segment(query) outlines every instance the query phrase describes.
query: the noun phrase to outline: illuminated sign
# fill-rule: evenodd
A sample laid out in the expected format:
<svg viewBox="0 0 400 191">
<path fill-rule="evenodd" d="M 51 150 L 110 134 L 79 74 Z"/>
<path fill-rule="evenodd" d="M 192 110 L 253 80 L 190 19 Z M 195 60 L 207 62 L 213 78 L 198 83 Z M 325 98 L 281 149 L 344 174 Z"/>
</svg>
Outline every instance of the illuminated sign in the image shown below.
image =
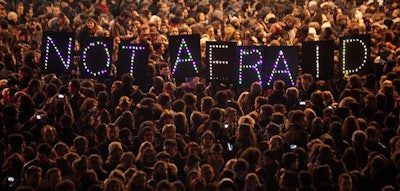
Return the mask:
<svg viewBox="0 0 400 191">
<path fill-rule="evenodd" d="M 119 76 L 125 73 L 128 73 L 135 77 L 135 83 L 142 89 L 146 88 L 149 53 L 149 45 L 143 44 L 120 43 L 118 51 L 118 59 L 116 67 L 117 67 L 117 75 Z"/>
<path fill-rule="evenodd" d="M 227 82 L 233 83 L 235 81 L 237 73 L 236 70 L 237 66 L 235 63 L 236 43 L 232 42 L 217 42 L 208 41 L 206 44 L 206 57 L 207 63 L 209 70 L 209 81 L 226 83 Z"/>
<path fill-rule="evenodd" d="M 308 73 L 314 76 L 315 79 L 321 79 L 326 80 L 331 78 L 333 74 L 334 62 L 334 47 L 335 45 L 333 41 L 314 41 L 312 42 L 303 42 L 302 47 L 302 57 L 301 59 L 302 73 Z"/>
<path fill-rule="evenodd" d="M 287 86 L 295 86 L 299 70 L 298 66 L 301 62 L 302 73 L 310 73 L 317 79 L 328 79 L 332 78 L 334 67 L 334 45 L 333 41 L 304 42 L 302 46 L 302 57 L 300 63 L 299 58 L 298 47 L 283 46 L 271 47 L 256 46 L 246 47 L 237 47 L 235 42 L 206 42 L 205 59 L 202 63 L 200 48 L 200 35 L 178 35 L 169 37 L 169 61 L 172 75 L 178 85 L 186 79 L 194 76 L 204 77 L 210 82 L 227 82 L 242 88 L 248 88 L 252 82 L 257 81 L 267 88 L 271 87 L 274 81 L 278 79 L 284 80 Z M 75 54 L 75 33 L 49 32 L 45 31 L 42 40 L 41 68 L 43 73 L 54 73 L 58 75 L 69 74 L 74 70 L 79 69 L 81 78 L 101 78 L 114 77 L 111 69 L 113 54 L 113 43 L 111 38 L 90 38 L 81 43 L 79 55 Z M 344 74 L 364 74 L 369 73 L 372 67 L 367 67 L 370 63 L 370 35 L 360 35 L 349 37 L 340 38 L 339 53 L 339 70 Z M 118 48 L 118 59 L 116 63 L 117 75 L 129 73 L 135 77 L 137 85 L 143 88 L 148 78 L 147 73 L 150 47 L 146 45 L 138 45 L 126 43 L 121 43 Z M 74 54 L 80 59 L 78 65 L 74 65 Z"/>
<path fill-rule="evenodd" d="M 83 70 L 81 70 L 81 73 L 84 74 L 89 77 L 97 77 L 107 75 L 111 67 L 111 59 L 112 59 L 109 46 L 111 45 L 99 40 L 94 40 L 93 42 L 89 42 L 82 52 L 82 64 Z M 96 59 L 100 57 L 105 59 Z"/>
<path fill-rule="evenodd" d="M 200 35 L 178 35 L 176 36 L 169 36 L 169 46 L 170 62 L 172 66 L 171 68 L 171 72 L 177 83 L 178 84 L 185 81 L 185 78 L 190 77 L 199 76 L 199 67 L 201 62 L 200 51 Z"/>
<path fill-rule="evenodd" d="M 266 82 L 267 88 L 272 87 L 274 81 L 279 79 L 284 81 L 286 84 L 286 86 L 296 86 L 296 80 L 298 73 L 299 56 L 298 55 L 298 47 L 292 46 L 275 46 L 273 47 L 265 47 L 265 62 L 267 66 L 267 71 Z"/>
<path fill-rule="evenodd" d="M 365 74 L 372 69 L 366 66 L 369 64 L 370 46 L 370 35 L 357 35 L 359 36 L 346 37 L 340 38 L 340 65 L 341 65 L 340 69 L 343 74 L 355 74 L 353 73 L 361 74 Z"/>
<path fill-rule="evenodd" d="M 250 87 L 251 84 L 256 81 L 263 85 L 264 87 L 264 81 L 262 76 L 265 76 L 265 67 L 263 57 L 263 47 L 259 46 L 242 46 L 238 48 L 238 86 L 243 89 L 246 88 Z"/>
<path fill-rule="evenodd" d="M 45 31 L 43 34 L 42 43 L 41 66 L 43 73 L 55 73 L 59 75 L 62 74 L 68 74 L 70 70 L 70 67 L 73 62 L 74 54 L 75 34 L 71 33 L 49 32 Z"/>
</svg>

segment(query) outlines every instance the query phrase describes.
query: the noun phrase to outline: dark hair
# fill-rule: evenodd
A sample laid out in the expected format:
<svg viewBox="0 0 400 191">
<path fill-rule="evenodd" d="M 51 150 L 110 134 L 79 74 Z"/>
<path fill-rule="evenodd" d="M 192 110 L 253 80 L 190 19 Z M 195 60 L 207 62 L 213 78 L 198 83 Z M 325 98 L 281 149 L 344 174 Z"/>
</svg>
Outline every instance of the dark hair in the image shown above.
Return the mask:
<svg viewBox="0 0 400 191">
<path fill-rule="evenodd" d="M 42 143 L 38 145 L 37 149 L 38 153 L 48 155 L 46 156 L 50 156 L 50 155 L 52 151 L 52 146 L 47 143 Z"/>
<path fill-rule="evenodd" d="M 70 85 L 71 83 L 72 88 L 80 90 L 81 86 L 81 84 L 79 80 L 80 79 L 73 79 L 70 81 Z"/>
<path fill-rule="evenodd" d="M 130 86 L 132 85 L 134 81 L 134 77 L 130 74 L 128 73 L 126 73 L 122 75 L 121 78 L 122 84 L 125 86 Z"/>
<path fill-rule="evenodd" d="M 56 185 L 56 191 L 71 191 L 75 190 L 75 183 L 72 181 L 68 179 L 64 180 L 60 182 Z"/>
<path fill-rule="evenodd" d="M 164 179 L 157 183 L 155 191 L 156 189 L 156 191 L 167 190 L 171 190 L 173 189 L 173 185 L 167 180 Z"/>
</svg>

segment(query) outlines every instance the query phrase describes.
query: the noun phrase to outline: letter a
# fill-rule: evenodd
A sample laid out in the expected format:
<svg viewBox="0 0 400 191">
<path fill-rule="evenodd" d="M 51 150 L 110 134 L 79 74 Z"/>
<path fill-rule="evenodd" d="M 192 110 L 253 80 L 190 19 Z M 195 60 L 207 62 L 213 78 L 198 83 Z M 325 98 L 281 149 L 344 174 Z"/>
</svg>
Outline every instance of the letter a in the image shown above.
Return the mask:
<svg viewBox="0 0 400 191">
<path fill-rule="evenodd" d="M 270 75 L 267 82 L 267 85 L 270 86 L 273 80 L 275 74 L 287 74 L 289 78 L 291 85 L 294 86 L 295 84 L 293 80 L 293 78 L 290 70 L 287 63 L 287 60 L 286 60 L 282 50 L 280 50 L 278 54 L 278 56 L 275 62 Z M 285 69 L 283 70 L 278 70 L 278 66 L 280 61 L 283 61 Z"/>
<path fill-rule="evenodd" d="M 172 74 L 175 74 L 177 68 L 180 63 L 191 62 L 196 73 L 197 74 L 198 74 L 198 70 L 197 65 L 194 59 L 193 58 L 192 54 L 189 49 L 187 44 L 184 38 L 182 38 L 180 43 L 176 60 L 172 69 Z M 185 54 L 186 53 L 188 57 L 186 58 L 181 58 L 183 51 L 182 53 L 183 49 Z"/>
</svg>

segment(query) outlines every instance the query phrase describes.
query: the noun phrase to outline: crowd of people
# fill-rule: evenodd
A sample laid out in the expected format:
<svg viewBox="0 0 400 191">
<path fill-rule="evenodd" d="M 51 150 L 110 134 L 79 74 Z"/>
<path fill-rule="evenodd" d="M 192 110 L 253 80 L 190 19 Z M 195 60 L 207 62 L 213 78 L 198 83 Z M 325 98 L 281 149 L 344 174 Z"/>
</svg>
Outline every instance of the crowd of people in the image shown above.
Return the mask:
<svg viewBox="0 0 400 191">
<path fill-rule="evenodd" d="M 333 191 L 392 191 L 400 189 L 400 132 L 399 127 L 400 93 L 400 7 L 398 1 L 324 0 L 302 1 L 274 0 L 201 0 L 145 0 L 141 1 L 127 0 L 16 0 L 10 1 L 0 0 L 0 135 L 1 167 L 0 176 L 1 190 L 96 191 L 148 191 L 187 190 L 262 191 L 320 190 Z M 253 45 L 278 46 L 301 46 L 302 42 L 332 40 L 338 45 L 340 37 L 361 34 L 371 34 L 371 73 L 343 75 L 338 72 L 339 55 L 335 54 L 335 68 L 333 79 L 322 81 L 306 73 L 300 73 L 295 86 L 290 88 L 283 80 L 276 80 L 268 91 L 256 81 L 244 91 L 235 90 L 230 84 L 206 83 L 204 74 L 192 78 L 185 83 L 177 84 L 171 75 L 168 51 L 168 35 L 199 34 L 203 59 L 206 41 L 234 41 L 240 46 Z M 138 87 L 133 76 L 119 73 L 120 78 L 106 79 L 81 79 L 77 74 L 63 75 L 47 74 L 40 66 L 41 47 L 43 31 L 59 31 L 76 33 L 76 53 L 84 40 L 91 37 L 112 37 L 116 53 L 120 42 L 145 43 L 150 45 L 148 84 Z M 118 68 L 113 67 L 114 72 L 118 73 Z M 119 58 L 114 55 L 113 63 Z"/>
</svg>

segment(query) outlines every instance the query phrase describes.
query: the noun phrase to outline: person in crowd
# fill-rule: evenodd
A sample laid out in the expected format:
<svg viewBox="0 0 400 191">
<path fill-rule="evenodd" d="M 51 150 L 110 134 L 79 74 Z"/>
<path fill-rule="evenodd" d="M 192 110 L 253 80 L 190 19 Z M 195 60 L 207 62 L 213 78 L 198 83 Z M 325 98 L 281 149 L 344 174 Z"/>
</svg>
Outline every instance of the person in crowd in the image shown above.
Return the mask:
<svg viewBox="0 0 400 191">
<path fill-rule="evenodd" d="M 74 79 L 70 81 L 68 85 L 69 101 L 71 105 L 73 112 L 74 119 L 76 122 L 79 121 L 80 115 L 81 117 L 80 108 L 86 98 L 85 97 L 81 92 L 81 84 L 79 80 L 78 79 Z"/>
<path fill-rule="evenodd" d="M 32 189 L 33 190 L 46 190 L 43 188 L 42 181 L 42 173 L 43 173 L 41 168 L 37 166 L 33 165 L 26 169 L 26 170 L 24 174 L 25 183 L 24 183 L 21 185 L 16 188 L 17 190 L 19 189 L 18 187 L 20 187 L 27 186 L 27 187 Z"/>
<path fill-rule="evenodd" d="M 108 177 L 108 173 L 103 167 L 103 162 L 104 164 L 102 157 L 97 154 L 91 154 L 88 159 L 88 168 L 89 170 L 93 170 L 96 174 L 98 178 L 98 180 L 103 181 Z"/>
<path fill-rule="evenodd" d="M 110 123 L 106 125 L 106 139 L 104 140 L 99 144 L 98 145 L 97 149 L 99 150 L 102 157 L 104 161 L 107 160 L 111 150 L 108 148 L 110 148 L 109 146 L 113 141 L 119 142 L 119 130 L 120 132 L 119 126 L 113 123 Z M 122 149 L 122 144 L 121 147 Z"/>
<path fill-rule="evenodd" d="M 48 169 L 55 167 L 55 163 L 50 157 L 52 150 L 52 146 L 47 143 L 42 143 L 38 145 L 37 150 L 36 158 L 35 158 L 32 160 L 27 162 L 24 166 L 22 170 L 22 174 L 25 175 L 25 173 L 31 166 L 35 166 L 39 168 L 40 168 L 40 170 L 42 177 L 45 177 L 46 174 Z M 27 180 L 23 179 L 22 182 L 26 181 Z"/>
<path fill-rule="evenodd" d="M 0 145 L 1 157 L 0 190 L 177 190 L 399 190 L 399 154 L 400 62 L 400 7 L 397 1 L 282 1 L 243 1 L 232 0 L 224 2 L 202 1 L 156 1 L 112 0 L 80 1 L 74 0 L 48 1 L 0 1 L 0 128 Z M 233 80 L 221 81 L 217 78 L 209 79 L 210 74 L 219 74 L 218 69 L 207 65 L 210 61 L 207 43 L 211 41 L 230 41 L 236 45 L 275 46 L 297 46 L 304 48 L 303 43 L 318 43 L 329 41 L 333 43 L 333 68 L 332 75 L 316 74 L 309 70 L 300 53 L 298 72 L 290 71 L 296 79 L 295 84 L 290 84 L 277 72 L 269 88 L 263 82 L 249 82 L 250 86 L 238 88 Z M 113 76 L 103 75 L 89 78 L 87 70 L 99 69 L 85 66 L 84 48 L 96 51 L 97 45 L 86 47 L 86 41 L 98 36 L 98 42 L 111 42 L 109 66 Z M 367 61 L 361 66 L 352 66 L 343 55 L 358 55 L 344 50 L 345 43 L 340 44 L 340 40 L 357 35 L 367 35 L 369 39 Z M 144 44 L 148 58 L 137 58 L 142 51 L 128 48 L 132 53 L 130 70 L 134 73 L 128 73 L 122 59 L 126 44 Z M 199 51 L 186 39 L 177 51 L 170 48 L 176 35 L 193 35 L 199 40 Z M 73 35 L 71 47 L 66 47 L 54 39 L 66 36 Z M 52 72 L 55 61 L 46 62 L 49 56 L 61 61 L 65 67 Z M 186 84 L 174 80 L 183 78 L 171 69 L 185 70 Z M 171 63 L 173 51 L 179 52 L 180 62 Z M 225 58 L 234 58 L 233 54 L 221 54 Z M 194 67 L 197 74 L 187 71 Z M 319 61 L 325 66 L 326 57 Z M 265 67 L 261 64 L 261 76 Z"/>
<path fill-rule="evenodd" d="M 46 175 L 47 189 L 51 191 L 55 191 L 56 189 L 57 183 L 58 185 L 61 181 L 62 180 L 61 173 L 60 169 L 55 167 L 56 168 L 52 168 L 47 171 Z"/>
<path fill-rule="evenodd" d="M 300 99 L 304 101 L 310 99 L 311 95 L 317 88 L 312 75 L 306 73 L 301 76 L 300 92 Z"/>
<path fill-rule="evenodd" d="M 289 120 L 290 122 L 288 130 L 284 135 L 285 139 L 286 140 L 288 145 L 296 145 L 296 147 L 300 147 L 304 149 L 307 149 L 307 142 L 308 136 L 306 131 L 305 130 L 305 116 L 303 111 L 299 110 L 294 110 L 288 115 L 290 116 Z"/>
</svg>

